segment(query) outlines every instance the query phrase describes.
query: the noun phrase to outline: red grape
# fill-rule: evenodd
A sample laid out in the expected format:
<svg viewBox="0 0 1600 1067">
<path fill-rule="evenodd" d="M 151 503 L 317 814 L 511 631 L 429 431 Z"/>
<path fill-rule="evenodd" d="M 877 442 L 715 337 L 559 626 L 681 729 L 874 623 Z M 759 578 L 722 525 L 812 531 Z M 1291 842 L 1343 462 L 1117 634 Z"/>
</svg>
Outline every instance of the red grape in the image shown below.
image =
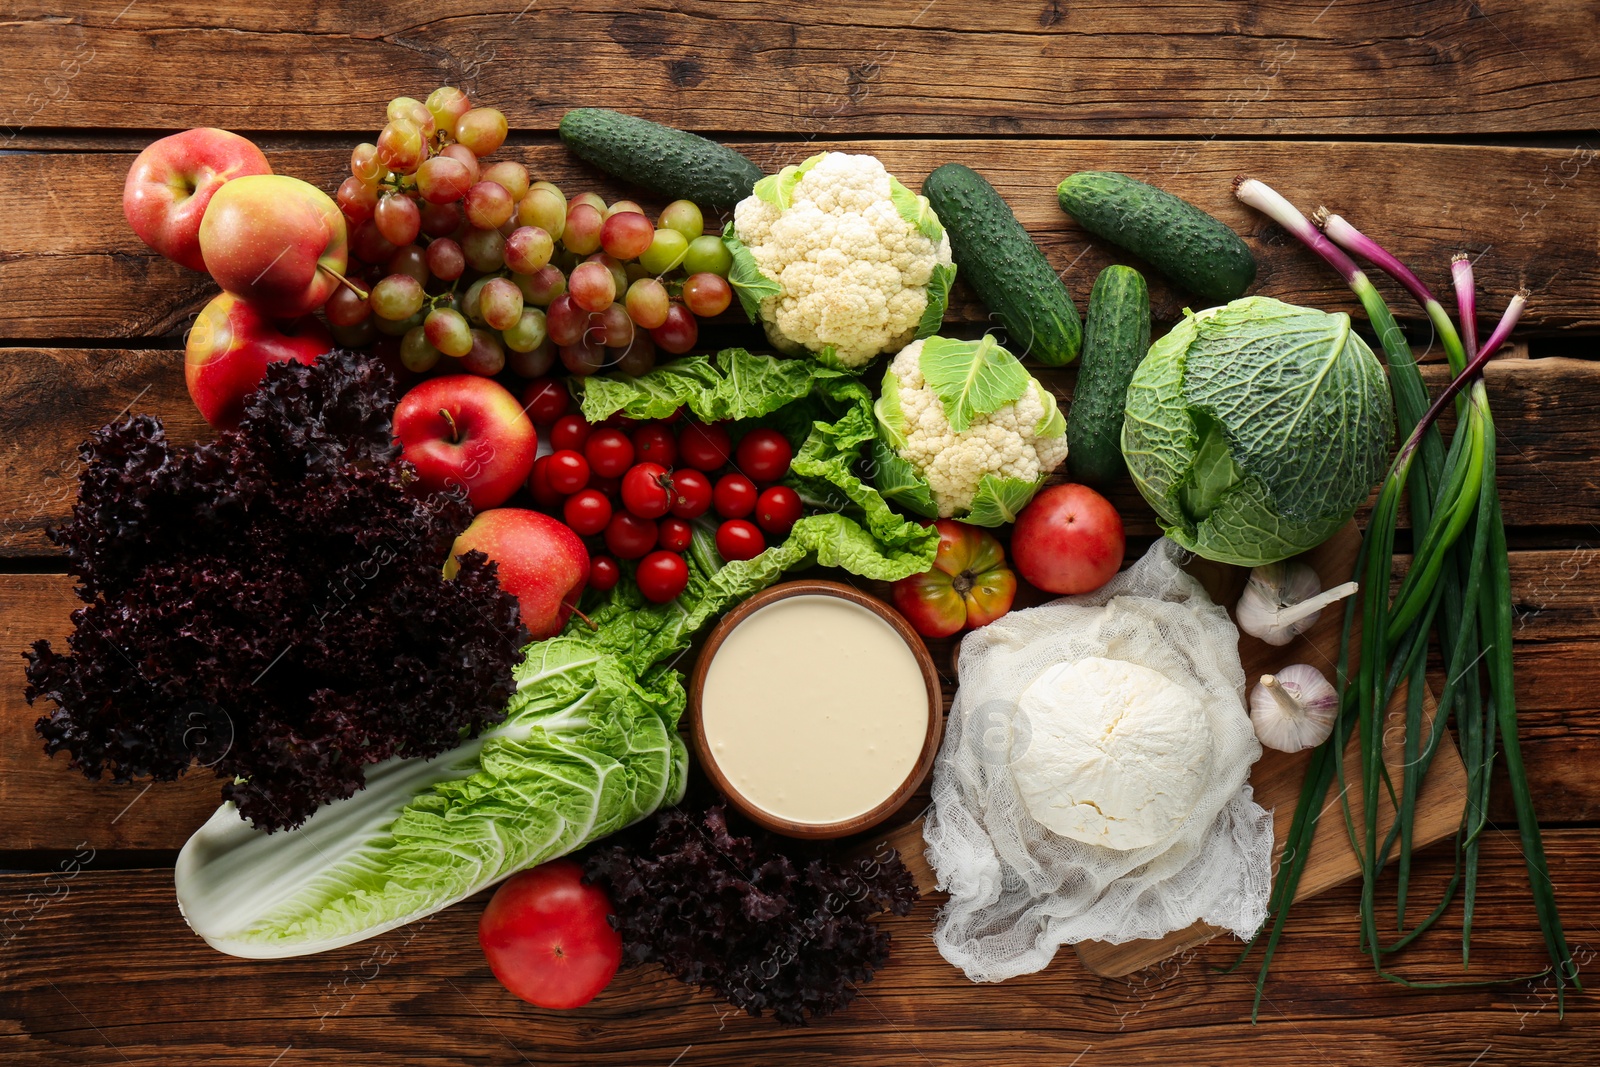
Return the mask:
<svg viewBox="0 0 1600 1067">
<path fill-rule="evenodd" d="M 522 164 L 512 161 L 501 161 L 493 164 L 482 172 L 482 179 L 501 185 L 510 195 L 513 201 L 521 200 L 529 190 L 530 182 L 528 171 Z"/>
<path fill-rule="evenodd" d="M 424 104 L 435 119 L 436 128 L 453 137 L 455 133 L 456 124 L 460 117 L 471 108 L 467 95 L 459 89 L 449 86 L 443 86 L 431 92 Z"/>
<path fill-rule="evenodd" d="M 505 116 L 498 109 L 481 107 L 466 111 L 456 122 L 455 137 L 459 144 L 480 158 L 496 151 L 504 142 L 508 132 L 508 124 Z"/>
<path fill-rule="evenodd" d="M 373 312 L 381 318 L 396 321 L 407 319 L 421 308 L 426 295 L 421 284 L 410 276 L 397 274 L 387 276 L 371 289 L 369 300 Z"/>
<path fill-rule="evenodd" d="M 547 327 L 551 340 L 558 345 L 566 345 L 575 344 L 582 340 L 584 334 L 588 327 L 588 314 L 580 309 L 569 293 L 556 297 L 550 304 L 547 311 Z"/>
<path fill-rule="evenodd" d="M 391 193 L 379 200 L 374 210 L 373 219 L 379 231 L 386 240 L 397 247 L 412 243 L 420 232 L 421 220 L 420 211 L 415 201 L 404 195 Z"/>
<path fill-rule="evenodd" d="M 563 505 L 562 517 L 565 523 L 581 536 L 593 536 L 601 534 L 606 528 L 613 514 L 613 507 L 605 494 L 596 489 L 586 488 L 568 497 Z"/>
<path fill-rule="evenodd" d="M 546 339 L 528 349 L 517 348 L 512 345 L 509 331 L 502 335 L 506 338 L 507 355 L 506 360 L 507 368 L 515 375 L 522 378 L 538 378 L 548 374 L 554 368 L 557 358 L 556 350 Z M 533 309 L 524 309 L 524 322 L 530 313 Z"/>
<path fill-rule="evenodd" d="M 425 254 L 427 267 L 434 277 L 447 282 L 456 280 L 464 273 L 466 265 L 464 253 L 460 245 L 452 239 L 446 237 L 436 239 L 427 246 Z"/>
<path fill-rule="evenodd" d="M 593 312 L 600 312 L 612 305 L 617 295 L 615 281 L 609 269 L 602 263 L 584 262 L 574 268 L 568 280 L 570 295 L 580 308 Z"/>
<path fill-rule="evenodd" d="M 467 167 L 470 177 L 469 187 L 480 179 L 480 166 L 477 155 L 464 145 L 460 144 L 451 144 L 442 149 L 439 154 L 456 160 Z"/>
<path fill-rule="evenodd" d="M 708 477 L 700 471 L 689 468 L 674 471 L 672 477 L 673 488 L 670 509 L 671 515 L 685 519 L 692 519 L 704 514 L 712 505 L 713 487 Z"/>
<path fill-rule="evenodd" d="M 435 132 L 436 124 L 433 115 L 422 102 L 410 97 L 401 96 L 390 100 L 386 109 L 386 118 L 392 121 L 399 120 L 410 121 L 418 127 L 424 138 L 428 138 Z"/>
<path fill-rule="evenodd" d="M 587 337 L 577 343 L 559 346 L 558 353 L 562 363 L 569 373 L 580 376 L 588 376 L 599 372 L 605 365 L 608 357 L 605 348 Z"/>
<path fill-rule="evenodd" d="M 621 261 L 603 252 L 594 252 L 585 258 L 585 262 L 595 262 L 606 266 L 611 273 L 618 294 L 624 294 L 630 282 L 626 268 Z"/>
<path fill-rule="evenodd" d="M 426 252 L 421 245 L 411 244 L 397 250 L 387 263 L 388 274 L 403 274 L 411 277 L 426 286 L 432 276 L 426 262 Z"/>
<path fill-rule="evenodd" d="M 601 233 L 604 221 L 599 210 L 591 205 L 583 203 L 574 203 L 569 206 L 561 239 L 564 246 L 570 251 L 578 255 L 589 255 L 600 247 Z"/>
<path fill-rule="evenodd" d="M 739 473 L 730 473 L 719 479 L 714 488 L 713 503 L 718 515 L 725 519 L 745 518 L 755 509 L 758 494 L 754 484 L 750 479 Z"/>
<path fill-rule="evenodd" d="M 566 293 L 566 280 L 560 269 L 552 265 L 548 264 L 526 275 L 517 275 L 513 278 L 523 293 L 526 302 L 548 308 L 554 300 Z"/>
<path fill-rule="evenodd" d="M 376 186 L 382 178 L 385 168 L 379 159 L 377 145 L 363 141 L 352 150 L 350 168 L 352 176 L 368 186 Z"/>
<path fill-rule="evenodd" d="M 601 232 L 601 246 L 607 254 L 621 260 L 635 260 L 648 249 L 654 237 L 654 227 L 644 214 L 631 211 L 611 213 L 604 221 Z"/>
<path fill-rule="evenodd" d="M 496 229 L 510 219 L 515 209 L 511 194 L 500 184 L 487 180 L 480 180 L 467 190 L 464 200 L 465 213 L 470 224 L 485 229 Z"/>
<path fill-rule="evenodd" d="M 793 453 L 788 440 L 780 433 L 771 429 L 759 428 L 749 432 L 740 440 L 735 455 L 735 468 L 754 481 L 765 483 L 776 482 L 788 473 Z"/>
<path fill-rule="evenodd" d="M 369 220 L 356 227 L 350 238 L 350 252 L 365 263 L 386 263 L 399 246 L 389 241 L 378 231 L 375 221 Z"/>
<path fill-rule="evenodd" d="M 627 511 L 617 511 L 613 515 L 603 534 L 606 546 L 614 555 L 623 559 L 638 559 L 652 550 L 657 542 L 656 522 Z"/>
<path fill-rule="evenodd" d="M 664 285 L 652 276 L 634 281 L 628 288 L 625 303 L 629 315 L 638 326 L 648 330 L 656 329 L 666 322 L 670 305 L 669 295 Z"/>
<path fill-rule="evenodd" d="M 489 229 L 469 228 L 461 241 L 464 254 L 468 264 L 475 270 L 486 273 L 498 270 L 503 266 L 505 239 L 497 230 Z"/>
<path fill-rule="evenodd" d="M 491 378 L 505 368 L 506 359 L 503 343 L 498 334 L 490 330 L 480 329 L 471 329 L 472 344 L 467 354 L 461 357 L 461 369 L 469 373 Z"/>
<path fill-rule="evenodd" d="M 732 451 L 731 441 L 726 431 L 719 426 L 691 422 L 682 432 L 679 439 L 679 452 L 684 463 L 701 471 L 708 472 L 716 471 L 727 463 Z"/>
<path fill-rule="evenodd" d="M 802 515 L 802 503 L 797 491 L 787 486 L 778 485 L 769 487 L 760 494 L 755 509 L 755 521 L 762 530 L 777 537 L 785 537 Z"/>
<path fill-rule="evenodd" d="M 654 519 L 666 515 L 672 502 L 672 483 L 665 468 L 658 464 L 646 462 L 636 464 L 627 471 L 622 481 L 622 497 L 624 505 L 630 512 L 643 518 Z"/>
<path fill-rule="evenodd" d="M 423 233 L 435 238 L 452 237 L 462 228 L 463 216 L 456 204 L 434 204 L 425 202 L 421 207 L 421 224 Z"/>
<path fill-rule="evenodd" d="M 579 204 L 586 204 L 594 208 L 603 216 L 607 210 L 607 206 L 603 198 L 599 194 L 592 191 L 585 191 L 574 196 L 568 200 L 568 207 Z"/>
<path fill-rule="evenodd" d="M 542 268 L 549 262 L 554 247 L 550 235 L 542 228 L 524 225 L 517 228 L 506 238 L 505 260 L 508 267 L 516 273 L 531 274 Z"/>
<path fill-rule="evenodd" d="M 377 139 L 377 158 L 388 169 L 403 174 L 411 174 L 423 160 L 426 149 L 424 135 L 415 123 L 403 119 L 396 121 L 392 120 L 384 128 Z"/>
<path fill-rule="evenodd" d="M 658 545 L 663 549 L 674 552 L 682 552 L 687 550 L 692 542 L 693 526 L 689 521 L 674 517 L 668 517 L 660 520 L 658 524 Z"/>
<path fill-rule="evenodd" d="M 674 552 L 658 550 L 647 554 L 640 562 L 636 570 L 635 578 L 643 596 L 653 603 L 665 603 L 675 598 L 686 589 L 688 581 L 688 568 L 682 557 Z"/>
<path fill-rule="evenodd" d="M 523 308 L 523 297 L 517 286 L 505 277 L 493 277 L 486 282 L 479 296 L 480 315 L 486 325 L 498 330 L 510 329 L 520 321 Z"/>
<path fill-rule="evenodd" d="M 621 576 L 621 570 L 616 561 L 607 556 L 597 555 L 591 557 L 591 564 L 589 586 L 602 593 L 607 592 L 615 587 Z"/>
<path fill-rule="evenodd" d="M 593 432 L 585 443 L 583 451 L 593 473 L 603 477 L 621 477 L 634 463 L 634 447 L 627 435 L 620 430 L 612 428 L 602 428 Z"/>
<path fill-rule="evenodd" d="M 656 352 L 654 343 L 647 332 L 637 332 L 627 347 L 614 350 L 615 364 L 617 372 L 633 377 L 637 377 L 653 369 L 656 361 Z"/>
<path fill-rule="evenodd" d="M 698 325 L 693 315 L 682 304 L 672 303 L 669 308 L 666 321 L 658 328 L 651 330 L 652 338 L 659 347 L 672 354 L 682 354 L 690 350 L 695 344 L 698 338 Z"/>
<path fill-rule="evenodd" d="M 561 449 L 552 453 L 546 477 L 550 487 L 555 491 L 568 496 L 585 488 L 588 484 L 590 473 L 589 463 L 580 452 L 569 449 Z"/>
<path fill-rule="evenodd" d="M 583 449 L 592 430 L 589 424 L 579 414 L 559 416 L 552 425 L 550 436 L 550 442 L 553 449 L 579 451 Z"/>
<path fill-rule="evenodd" d="M 729 284 L 724 278 L 712 273 L 702 272 L 691 275 L 685 279 L 681 291 L 683 302 L 694 315 L 701 317 L 710 317 L 720 314 L 729 307 L 733 294 Z"/>
<path fill-rule="evenodd" d="M 632 342 L 637 332 L 623 305 L 614 302 L 591 318 L 591 328 L 599 331 L 599 335 L 606 347 L 617 349 L 626 349 Z"/>
<path fill-rule="evenodd" d="M 447 155 L 437 155 L 424 161 L 418 168 L 416 176 L 418 190 L 425 201 L 435 204 L 449 204 L 462 198 L 472 185 L 472 174 L 468 167 L 459 160 Z"/>
<path fill-rule="evenodd" d="M 548 426 L 566 414 L 570 406 L 570 394 L 561 382 L 552 378 L 541 378 L 529 383 L 522 393 L 522 401 L 524 409 L 535 426 Z M 579 442 L 577 447 L 582 448 L 586 442 Z M 572 447 L 570 444 L 557 447 Z"/>
<path fill-rule="evenodd" d="M 424 323 L 426 339 L 436 348 L 446 355 L 458 358 L 465 356 L 472 348 L 473 341 L 470 324 L 458 310 L 440 307 L 429 312 Z"/>
<path fill-rule="evenodd" d="M 350 226 L 358 225 L 371 218 L 377 202 L 377 187 L 363 183 L 355 177 L 345 178 L 337 191 L 335 200 Z"/>
<path fill-rule="evenodd" d="M 639 460 L 653 462 L 670 469 L 677 459 L 677 442 L 669 429 L 659 424 L 645 424 L 634 431 L 632 441 L 635 453 Z"/>
<path fill-rule="evenodd" d="M 363 299 L 356 293 L 348 288 L 341 286 L 334 290 L 324 306 L 324 311 L 331 325 L 344 327 L 353 326 L 366 320 L 371 313 L 371 307 L 369 300 Z"/>
<path fill-rule="evenodd" d="M 754 524 L 742 519 L 734 519 L 721 523 L 715 537 L 717 550 L 726 561 L 737 561 L 752 559 L 764 551 L 766 546 L 764 536 Z"/>
<path fill-rule="evenodd" d="M 524 306 L 516 323 L 503 329 L 502 334 L 508 348 L 519 353 L 529 353 L 542 347 L 549 349 L 546 315 L 542 309 Z M 535 371 L 524 374 L 531 377 L 541 376 L 545 371 Z M 554 353 L 548 353 L 548 360 L 553 363 Z"/>
</svg>

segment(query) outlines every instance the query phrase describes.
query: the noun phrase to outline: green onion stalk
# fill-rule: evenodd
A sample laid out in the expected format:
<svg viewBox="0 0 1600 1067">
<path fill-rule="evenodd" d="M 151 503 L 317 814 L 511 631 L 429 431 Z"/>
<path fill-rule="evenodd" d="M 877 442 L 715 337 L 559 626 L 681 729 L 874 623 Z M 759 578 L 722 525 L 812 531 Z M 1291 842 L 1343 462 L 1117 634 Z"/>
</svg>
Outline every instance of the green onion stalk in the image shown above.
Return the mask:
<svg viewBox="0 0 1600 1067">
<path fill-rule="evenodd" d="M 1428 987 L 1491 983 L 1416 983 L 1391 973 L 1384 962 L 1432 926 L 1461 893 L 1463 968 L 1468 964 L 1480 842 L 1487 820 L 1491 775 L 1497 754 L 1504 756 L 1537 914 L 1551 964 L 1562 1011 L 1566 984 L 1582 989 L 1560 923 L 1518 740 L 1512 680 L 1509 564 L 1495 476 L 1495 430 L 1482 373 L 1485 362 L 1509 339 L 1528 298 L 1519 292 L 1482 348 L 1477 345 L 1475 292 L 1470 262 L 1458 255 L 1451 266 L 1461 330 L 1415 273 L 1341 217 L 1319 208 L 1314 224 L 1278 193 L 1256 179 L 1236 179 L 1236 196 L 1280 224 L 1339 273 L 1362 303 L 1384 349 L 1403 442 L 1380 488 L 1355 565 L 1362 595 L 1347 602 L 1337 672 L 1339 712 L 1334 731 L 1313 753 L 1269 902 L 1270 921 L 1239 959 L 1266 937 L 1252 1019 L 1258 1010 L 1271 962 L 1307 861 L 1327 789 L 1339 779 L 1341 808 L 1362 875 L 1361 943 L 1381 976 L 1404 985 Z M 1416 796 L 1448 725 L 1455 723 L 1468 779 L 1468 803 L 1456 839 L 1455 871 L 1433 910 L 1408 928 L 1406 920 Z M 1405 289 L 1425 312 L 1445 352 L 1454 379 L 1431 403 L 1411 348 L 1385 301 L 1351 254 L 1371 262 Z M 1398 786 L 1383 755 L 1388 709 L 1402 684 L 1406 689 L 1400 779 Z M 1423 727 L 1429 633 L 1436 633 L 1447 672 L 1431 726 Z M 1395 941 L 1384 943 L 1377 918 L 1377 886 L 1393 855 L 1397 871 Z M 1394 545 L 1402 502 L 1409 505 L 1414 541 L 1412 565 L 1391 597 Z M 1358 824 L 1344 784 L 1344 752 L 1352 737 L 1358 740 L 1362 813 Z M 1447 446 L 1436 420 L 1453 405 L 1458 425 Z M 1386 796 L 1397 814 L 1387 833 L 1379 834 L 1379 805 Z"/>
</svg>

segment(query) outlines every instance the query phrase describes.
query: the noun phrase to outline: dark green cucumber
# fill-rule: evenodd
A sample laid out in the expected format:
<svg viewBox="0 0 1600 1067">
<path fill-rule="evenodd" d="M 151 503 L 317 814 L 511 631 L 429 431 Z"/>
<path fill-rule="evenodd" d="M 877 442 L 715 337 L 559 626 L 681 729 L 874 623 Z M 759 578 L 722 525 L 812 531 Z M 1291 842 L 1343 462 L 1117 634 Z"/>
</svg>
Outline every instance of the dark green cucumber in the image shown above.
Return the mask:
<svg viewBox="0 0 1600 1067">
<path fill-rule="evenodd" d="M 1058 185 L 1058 204 L 1087 230 L 1131 252 L 1194 294 L 1220 303 L 1243 295 L 1255 278 L 1257 266 L 1252 253 L 1236 233 L 1219 220 L 1175 195 L 1116 172 L 1079 172 Z"/>
<path fill-rule="evenodd" d="M 1065 365 L 1077 357 L 1083 335 L 1079 317 L 1068 290 L 1000 195 L 980 174 L 960 164 L 946 164 L 931 172 L 922 189 L 950 237 L 953 257 L 960 273 L 1007 330 L 1007 348 L 1050 366 Z"/>
<path fill-rule="evenodd" d="M 1150 306 L 1146 282 L 1138 270 L 1114 264 L 1101 272 L 1093 286 L 1089 301 L 1079 376 L 1067 422 L 1068 464 L 1074 479 L 1102 486 L 1118 480 L 1127 471 L 1120 445 L 1127 391 L 1136 368 L 1150 347 Z"/>
<path fill-rule="evenodd" d="M 560 137 L 576 155 L 600 169 L 670 199 L 690 199 L 703 208 L 728 208 L 750 195 L 754 184 L 765 175 L 749 158 L 715 141 L 636 117 L 605 109 L 585 108 L 566 112 L 559 125 Z"/>
</svg>

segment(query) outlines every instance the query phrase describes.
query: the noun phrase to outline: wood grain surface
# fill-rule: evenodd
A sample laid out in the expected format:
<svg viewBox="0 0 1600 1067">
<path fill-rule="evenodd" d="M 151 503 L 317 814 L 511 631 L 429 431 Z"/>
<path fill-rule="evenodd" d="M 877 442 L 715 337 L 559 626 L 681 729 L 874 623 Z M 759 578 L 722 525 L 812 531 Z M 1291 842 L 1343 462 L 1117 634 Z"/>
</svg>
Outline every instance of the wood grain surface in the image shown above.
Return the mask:
<svg viewBox="0 0 1600 1067">
<path fill-rule="evenodd" d="M 1248 1020 L 1253 973 L 1222 974 L 1238 947 L 1224 938 L 1122 979 L 1098 978 L 1065 952 L 1047 972 L 995 986 L 973 986 L 938 956 L 928 935 L 935 901 L 893 921 L 894 958 L 848 1012 L 797 1031 L 747 1017 L 651 968 L 625 973 L 591 1006 L 571 1014 L 540 1011 L 510 998 L 491 977 L 473 936 L 486 895 L 363 945 L 300 960 L 253 964 L 217 954 L 188 932 L 173 902 L 171 854 L 215 806 L 219 782 L 202 776 L 162 785 L 92 783 L 43 753 L 21 694 L 23 647 L 67 634 L 75 597 L 43 529 L 68 514 L 80 440 L 125 409 L 159 413 L 179 440 L 203 433 L 180 377 L 182 333 L 215 288 L 144 249 L 122 220 L 119 191 L 132 154 L 162 132 L 213 124 L 253 134 L 278 169 L 333 189 L 354 144 L 377 134 L 386 100 L 452 82 L 508 113 L 514 133 L 503 153 L 572 190 L 637 195 L 574 161 L 553 134 L 568 106 L 615 107 L 724 138 L 771 170 L 825 148 L 875 152 L 909 185 L 949 159 L 976 166 L 1004 193 L 1082 306 L 1096 272 L 1126 258 L 1082 231 L 1055 206 L 1054 185 L 1076 169 L 1121 169 L 1188 197 L 1239 230 L 1262 262 L 1257 292 L 1356 313 L 1343 284 L 1278 229 L 1232 202 L 1228 182 L 1243 171 L 1270 181 L 1306 210 L 1324 202 L 1390 246 L 1442 292 L 1452 252 L 1473 255 L 1487 321 L 1520 286 L 1533 291 L 1518 349 L 1489 368 L 1512 562 L 1520 730 L 1569 936 L 1586 979 L 1600 941 L 1600 460 L 1593 433 L 1600 410 L 1600 65 L 1600 6 L 1586 0 L 1292 0 L 1273 2 L 1050 0 L 981 5 L 922 0 L 796 5 L 754 0 L 467 4 L 406 0 L 280 4 L 14 0 L 0 17 L 0 737 L 0 862 L 27 872 L 0 875 L 0 1063 L 272 1066 L 301 1064 L 936 1065 L 1292 1064 L 1472 1067 L 1600 1064 L 1600 1000 L 1574 995 L 1561 1019 L 1546 980 L 1520 981 L 1543 961 L 1503 782 L 1484 850 L 1470 977 L 1507 979 L 1489 988 L 1407 990 L 1379 978 L 1356 948 L 1356 893 L 1346 885 L 1299 905 L 1255 1027 Z M 1398 961 L 1414 979 L 1463 978 L 1455 915 Z M 959 282 L 947 329 L 972 334 L 987 323 L 986 311 Z M 1148 510 L 1126 489 L 1113 494 L 1140 551 L 1156 531 Z M 1170 323 L 1192 299 L 1151 276 L 1156 317 Z M 1397 289 L 1381 283 L 1427 360 L 1430 334 Z M 1448 874 L 1447 847 L 1422 856 L 1424 901 Z M 756 343 L 730 316 L 706 337 Z M 1073 372 L 1048 377 L 1069 396 Z"/>
</svg>

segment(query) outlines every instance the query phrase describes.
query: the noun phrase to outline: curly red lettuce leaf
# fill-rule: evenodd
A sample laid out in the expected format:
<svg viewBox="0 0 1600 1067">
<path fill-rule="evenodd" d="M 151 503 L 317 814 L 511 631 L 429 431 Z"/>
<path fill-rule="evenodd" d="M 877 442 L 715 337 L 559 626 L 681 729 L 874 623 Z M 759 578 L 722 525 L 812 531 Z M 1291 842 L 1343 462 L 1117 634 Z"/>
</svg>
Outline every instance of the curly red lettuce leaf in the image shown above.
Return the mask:
<svg viewBox="0 0 1600 1067">
<path fill-rule="evenodd" d="M 846 1007 L 889 959 L 890 933 L 871 919 L 884 912 L 906 916 L 918 897 L 912 878 L 896 854 L 855 859 L 832 856 L 802 856 L 770 834 L 737 835 L 730 827 L 722 805 L 695 814 L 678 808 L 659 813 L 613 843 L 590 850 L 585 860 L 586 877 L 608 888 L 617 913 L 612 921 L 621 934 L 625 964 L 659 963 L 678 980 L 712 990 L 755 1017 L 768 1010 L 782 1023 L 798 1025 Z"/>
<path fill-rule="evenodd" d="M 491 562 L 470 553 L 454 581 L 441 578 L 441 561 L 472 514 L 464 500 L 423 490 L 391 439 L 395 383 L 380 362 L 340 351 L 309 367 L 290 362 L 272 363 L 238 430 L 196 447 L 173 446 L 157 418 L 133 415 L 101 430 L 80 450 L 86 465 L 72 519 L 49 536 L 64 549 L 86 606 L 75 611 L 66 655 L 40 640 L 27 655 L 27 700 L 49 699 L 56 706 L 36 723 L 48 753 L 71 752 L 71 763 L 90 778 L 174 780 L 196 765 L 227 781 L 222 793 L 258 828 L 297 827 L 320 805 L 362 789 L 364 768 L 393 756 L 435 756 L 500 720 L 514 685 L 511 672 L 527 639 L 513 597 L 499 589 Z"/>
</svg>

